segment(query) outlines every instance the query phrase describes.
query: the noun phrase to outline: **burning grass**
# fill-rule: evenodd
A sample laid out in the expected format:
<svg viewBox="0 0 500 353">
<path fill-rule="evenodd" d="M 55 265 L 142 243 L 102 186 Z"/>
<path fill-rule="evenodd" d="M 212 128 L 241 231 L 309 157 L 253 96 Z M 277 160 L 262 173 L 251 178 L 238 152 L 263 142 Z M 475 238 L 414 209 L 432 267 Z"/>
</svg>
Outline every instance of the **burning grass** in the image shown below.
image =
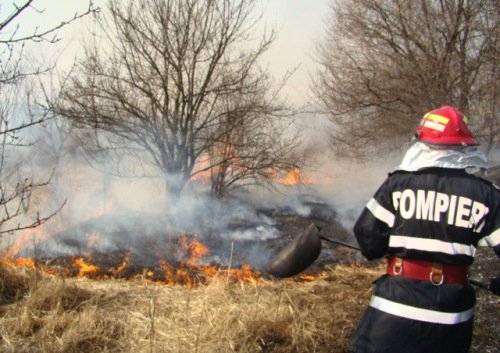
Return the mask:
<svg viewBox="0 0 500 353">
<path fill-rule="evenodd" d="M 167 286 L 147 280 L 128 280 L 118 279 L 97 281 L 86 278 L 66 278 L 38 272 L 32 267 L 14 267 L 2 265 L 1 269 L 2 297 L 0 328 L 1 332 L 0 351 L 7 352 L 201 352 L 347 352 L 350 334 L 369 297 L 371 282 L 379 273 L 378 269 L 362 269 L 357 266 L 336 266 L 322 273 L 318 279 L 298 282 L 288 281 L 262 280 L 258 283 L 236 282 L 225 276 L 214 277 L 205 285 L 190 288 L 185 286 Z"/>
<path fill-rule="evenodd" d="M 0 281 L 1 289 L 0 352 L 34 353 L 139 352 L 197 352 L 201 353 L 226 352 L 266 352 L 281 353 L 298 352 L 333 353 L 348 352 L 350 336 L 369 300 L 373 280 L 383 272 L 383 266 L 335 265 L 316 275 L 305 276 L 299 281 L 262 279 L 257 282 L 236 281 L 222 272 L 202 285 L 190 287 L 184 285 L 170 286 L 145 279 L 115 279 L 97 280 L 86 278 L 68 278 L 40 272 L 35 267 L 2 265 L 0 269 Z M 483 335 L 489 327 L 477 327 Z M 489 338 L 496 337 L 493 330 Z M 492 311 L 490 305 L 486 310 Z"/>
</svg>

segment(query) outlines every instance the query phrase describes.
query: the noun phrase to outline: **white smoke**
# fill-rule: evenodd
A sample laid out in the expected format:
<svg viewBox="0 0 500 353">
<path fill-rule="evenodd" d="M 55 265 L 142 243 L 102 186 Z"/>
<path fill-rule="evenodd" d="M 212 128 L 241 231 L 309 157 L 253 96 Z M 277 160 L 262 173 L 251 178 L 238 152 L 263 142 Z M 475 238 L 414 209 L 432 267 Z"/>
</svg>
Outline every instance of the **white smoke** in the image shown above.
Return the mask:
<svg viewBox="0 0 500 353">
<path fill-rule="evenodd" d="M 309 217 L 315 202 L 322 202 L 336 211 L 336 220 L 350 230 L 354 221 L 368 200 L 397 161 L 362 165 L 342 164 L 325 152 L 325 146 L 318 146 L 308 151 L 310 166 L 303 171 L 306 180 L 309 176 L 315 183 L 278 187 L 275 191 L 259 188 L 248 189 L 231 200 L 217 200 L 210 197 L 206 185 L 192 182 L 184 191 L 182 197 L 174 202 L 167 202 L 163 176 L 156 176 L 149 170 L 147 177 L 118 176 L 110 165 L 94 161 L 90 164 L 77 153 L 68 153 L 56 164 L 47 154 L 42 155 L 35 149 L 31 152 L 32 162 L 24 166 L 29 175 L 48 175 L 54 169 L 56 176 L 48 187 L 37 191 L 33 196 L 32 212 L 51 212 L 66 200 L 64 208 L 41 228 L 27 232 L 19 232 L 2 244 L 9 247 L 17 241 L 22 243 L 19 255 L 47 257 L 66 255 L 81 255 L 90 251 L 104 253 L 130 249 L 146 260 L 149 252 L 168 255 L 173 249 L 167 245 L 177 239 L 180 234 L 191 234 L 211 249 L 211 254 L 204 261 L 228 265 L 229 261 L 233 261 L 233 265 L 244 262 L 260 265 L 266 263 L 276 250 L 265 245 L 280 238 L 281 234 L 270 211 L 274 210 L 303 217 Z"/>
</svg>

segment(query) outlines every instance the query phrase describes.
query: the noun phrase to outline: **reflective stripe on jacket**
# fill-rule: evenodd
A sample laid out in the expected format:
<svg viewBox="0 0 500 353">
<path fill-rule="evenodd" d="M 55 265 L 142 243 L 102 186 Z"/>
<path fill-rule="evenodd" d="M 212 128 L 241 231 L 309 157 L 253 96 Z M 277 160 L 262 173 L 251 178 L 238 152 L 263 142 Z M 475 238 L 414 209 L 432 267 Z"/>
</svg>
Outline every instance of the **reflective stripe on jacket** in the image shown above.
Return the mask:
<svg viewBox="0 0 500 353">
<path fill-rule="evenodd" d="M 354 232 L 363 255 L 369 259 L 376 259 L 388 255 L 454 265 L 471 265 L 478 245 L 492 246 L 500 257 L 500 192 L 493 184 L 469 174 L 464 170 L 432 167 L 412 172 L 398 171 L 390 174 L 365 207 L 355 225 Z M 384 275 L 377 280 L 373 297 L 353 337 L 352 352 L 360 353 L 393 352 L 436 353 L 464 353 L 469 351 L 472 334 L 473 312 L 475 301 L 474 289 L 470 285 L 448 284 L 436 286 L 429 282 Z"/>
</svg>

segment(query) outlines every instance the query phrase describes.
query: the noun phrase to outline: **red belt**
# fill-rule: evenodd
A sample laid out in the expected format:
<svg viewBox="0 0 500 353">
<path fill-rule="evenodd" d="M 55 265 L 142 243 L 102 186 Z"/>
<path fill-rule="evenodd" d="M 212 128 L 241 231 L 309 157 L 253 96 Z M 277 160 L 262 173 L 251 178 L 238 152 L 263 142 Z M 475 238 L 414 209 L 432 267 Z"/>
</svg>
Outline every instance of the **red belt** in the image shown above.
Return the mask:
<svg viewBox="0 0 500 353">
<path fill-rule="evenodd" d="M 387 274 L 393 276 L 400 276 L 406 278 L 430 282 L 435 285 L 448 284 L 467 284 L 467 278 L 468 266 L 464 265 L 450 265 L 418 260 L 408 259 L 393 256 L 389 258 L 387 266 Z"/>
</svg>

